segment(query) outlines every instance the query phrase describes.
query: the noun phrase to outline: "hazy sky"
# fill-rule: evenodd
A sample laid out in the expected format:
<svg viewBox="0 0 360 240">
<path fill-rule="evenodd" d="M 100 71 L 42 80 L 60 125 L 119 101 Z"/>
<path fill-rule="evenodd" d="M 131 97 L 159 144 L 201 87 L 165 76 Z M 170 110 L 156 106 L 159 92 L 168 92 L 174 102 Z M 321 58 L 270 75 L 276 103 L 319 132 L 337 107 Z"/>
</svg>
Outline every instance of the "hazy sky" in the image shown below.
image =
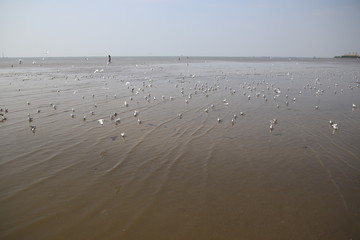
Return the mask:
<svg viewBox="0 0 360 240">
<path fill-rule="evenodd" d="M 6 57 L 53 56 L 103 56 L 109 54 L 116 56 L 239 56 L 268 56 L 331 57 L 351 52 L 360 52 L 360 0 L 300 0 L 296 1 L 282 0 L 121 0 L 0 0 L 0 50 Z"/>
</svg>

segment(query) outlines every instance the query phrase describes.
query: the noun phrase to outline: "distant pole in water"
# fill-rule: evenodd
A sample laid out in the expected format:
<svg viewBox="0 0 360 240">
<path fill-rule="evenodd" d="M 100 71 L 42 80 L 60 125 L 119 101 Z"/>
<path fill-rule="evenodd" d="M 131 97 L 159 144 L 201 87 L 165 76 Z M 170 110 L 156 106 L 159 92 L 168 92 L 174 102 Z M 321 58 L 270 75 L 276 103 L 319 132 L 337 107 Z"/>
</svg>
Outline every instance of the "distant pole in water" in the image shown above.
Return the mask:
<svg viewBox="0 0 360 240">
<path fill-rule="evenodd" d="M 111 57 L 112 56 L 108 55 L 108 64 L 112 63 L 111 62 Z"/>
</svg>

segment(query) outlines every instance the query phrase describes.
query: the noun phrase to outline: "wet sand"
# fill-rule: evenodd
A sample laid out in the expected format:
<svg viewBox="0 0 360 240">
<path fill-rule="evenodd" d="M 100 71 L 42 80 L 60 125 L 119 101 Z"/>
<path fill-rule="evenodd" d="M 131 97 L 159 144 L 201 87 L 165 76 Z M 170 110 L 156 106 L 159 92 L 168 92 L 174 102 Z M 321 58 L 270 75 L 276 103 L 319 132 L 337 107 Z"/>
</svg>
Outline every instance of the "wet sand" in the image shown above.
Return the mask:
<svg viewBox="0 0 360 240">
<path fill-rule="evenodd" d="M 359 61 L 342 59 L 202 58 L 114 58 L 109 66 L 105 58 L 68 58 L 24 59 L 21 65 L 14 59 L 0 59 L 0 107 L 7 119 L 0 123 L 0 239 L 234 239 L 360 239 L 360 109 L 352 108 L 352 104 L 360 105 L 360 78 Z M 329 119 L 338 124 L 339 130 L 332 130 Z M 270 121 L 275 118 L 278 122 L 270 132 Z M 98 119 L 105 119 L 103 126 L 99 124 Z M 114 119 L 109 118 L 112 113 L 118 113 Z M 120 117 L 119 125 L 113 121 Z M 33 121 L 28 122 L 28 112 Z M 37 126 L 33 133 L 30 126 Z"/>
</svg>

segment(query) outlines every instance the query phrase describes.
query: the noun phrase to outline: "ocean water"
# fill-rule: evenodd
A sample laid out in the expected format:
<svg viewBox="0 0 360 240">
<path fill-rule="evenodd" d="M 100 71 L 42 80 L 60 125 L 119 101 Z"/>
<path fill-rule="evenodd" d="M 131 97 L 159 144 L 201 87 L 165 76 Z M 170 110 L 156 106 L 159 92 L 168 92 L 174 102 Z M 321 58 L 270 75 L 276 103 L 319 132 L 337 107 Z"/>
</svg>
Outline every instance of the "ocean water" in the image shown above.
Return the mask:
<svg viewBox="0 0 360 240">
<path fill-rule="evenodd" d="M 280 239 L 360 239 L 360 62 L 356 59 L 241 58 L 113 57 L 112 64 L 106 64 L 107 58 L 24 58 L 21 65 L 17 59 L 0 59 L 0 113 L 7 117 L 0 124 L 0 239 Z M 337 131 L 329 123 L 330 119 L 337 124 Z M 105 119 L 102 126 L 98 119 Z"/>
</svg>

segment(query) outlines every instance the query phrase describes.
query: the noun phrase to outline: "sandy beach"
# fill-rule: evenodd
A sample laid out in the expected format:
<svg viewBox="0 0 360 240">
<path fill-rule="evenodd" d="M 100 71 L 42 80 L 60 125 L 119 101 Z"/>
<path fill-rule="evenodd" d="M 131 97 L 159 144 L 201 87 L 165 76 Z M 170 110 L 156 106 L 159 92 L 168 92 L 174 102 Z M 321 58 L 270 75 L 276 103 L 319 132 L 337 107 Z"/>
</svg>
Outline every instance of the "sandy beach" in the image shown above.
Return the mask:
<svg viewBox="0 0 360 240">
<path fill-rule="evenodd" d="M 244 58 L 166 57 L 112 57 L 112 64 L 106 64 L 106 57 L 78 58 L 24 58 L 20 65 L 18 59 L 0 58 L 0 106 L 3 119 L 0 124 L 0 239 L 198 239 L 291 239 L 295 240 L 312 239 L 360 239 L 360 72 L 359 59 Z"/>
</svg>

